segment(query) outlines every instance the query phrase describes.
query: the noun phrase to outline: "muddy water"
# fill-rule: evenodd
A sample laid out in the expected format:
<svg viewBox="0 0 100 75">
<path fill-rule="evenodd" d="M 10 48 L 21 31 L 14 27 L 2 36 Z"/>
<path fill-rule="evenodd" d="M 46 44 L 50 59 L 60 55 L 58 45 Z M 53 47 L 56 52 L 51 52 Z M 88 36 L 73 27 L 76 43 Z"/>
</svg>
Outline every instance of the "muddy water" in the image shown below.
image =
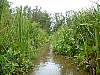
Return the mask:
<svg viewBox="0 0 100 75">
<path fill-rule="evenodd" d="M 41 49 L 44 51 L 40 52 L 40 58 L 34 62 L 34 66 L 33 71 L 29 74 L 32 75 L 89 75 L 87 73 L 81 70 L 82 71 L 77 71 L 76 67 L 72 62 L 72 60 L 71 60 L 59 55 L 54 55 L 52 51 L 52 47 L 51 47 L 44 49 L 45 50 Z"/>
</svg>

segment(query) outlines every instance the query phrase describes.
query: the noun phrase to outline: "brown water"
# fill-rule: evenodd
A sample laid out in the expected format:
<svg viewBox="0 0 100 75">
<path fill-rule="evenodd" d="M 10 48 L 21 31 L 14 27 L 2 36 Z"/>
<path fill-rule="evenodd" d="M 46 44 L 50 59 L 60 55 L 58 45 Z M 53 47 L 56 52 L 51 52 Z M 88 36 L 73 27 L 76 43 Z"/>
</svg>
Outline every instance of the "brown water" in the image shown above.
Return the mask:
<svg viewBox="0 0 100 75">
<path fill-rule="evenodd" d="M 71 59 L 68 59 L 63 56 L 59 55 L 54 55 L 52 51 L 52 48 L 50 47 L 45 49 L 40 49 L 43 51 L 40 51 L 40 58 L 33 62 L 34 66 L 34 68 L 30 75 L 88 75 L 87 72 L 85 72 L 81 70 L 82 71 L 77 71 L 77 69 L 75 65 L 73 64 Z"/>
</svg>

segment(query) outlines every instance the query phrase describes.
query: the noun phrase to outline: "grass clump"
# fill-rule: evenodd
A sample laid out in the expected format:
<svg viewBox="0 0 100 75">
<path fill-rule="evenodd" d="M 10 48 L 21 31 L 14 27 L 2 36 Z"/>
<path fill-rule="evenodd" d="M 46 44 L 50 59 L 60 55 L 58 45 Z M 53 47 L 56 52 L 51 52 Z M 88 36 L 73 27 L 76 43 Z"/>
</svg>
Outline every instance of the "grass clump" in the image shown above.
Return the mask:
<svg viewBox="0 0 100 75">
<path fill-rule="evenodd" d="M 99 8 L 100 10 L 99 6 L 100 7 L 97 3 L 97 8 L 92 8 L 84 10 L 81 10 L 77 12 L 70 12 L 70 14 L 66 14 L 68 13 L 65 14 L 70 16 L 66 17 L 64 18 L 66 18 L 66 22 L 59 27 L 56 32 L 54 32 L 51 39 L 52 39 L 52 44 L 55 52 L 59 54 L 65 55 L 70 57 L 74 57 L 77 58 L 77 64 L 80 65 L 83 61 L 83 65 L 85 60 L 88 60 L 89 56 L 90 55 L 94 53 L 96 58 L 100 58 L 100 47 L 99 49 L 100 45 L 100 19 L 99 21 L 100 17 L 100 13 Z"/>
<path fill-rule="evenodd" d="M 28 72 L 32 68 L 33 64 L 33 59 L 35 59 L 38 52 L 37 49 L 44 45 L 48 40 L 47 41 L 48 36 L 46 32 L 40 28 L 40 24 L 39 24 L 35 22 L 31 22 L 23 13 L 24 9 L 23 11 L 22 7 L 17 7 L 15 10 L 15 12 L 11 12 L 9 6 L 8 2 L 5 0 L 1 0 L 0 3 L 0 8 L 1 6 L 0 11 L 0 75 L 14 75 L 12 74 L 17 75 L 21 74 L 23 75 Z"/>
</svg>

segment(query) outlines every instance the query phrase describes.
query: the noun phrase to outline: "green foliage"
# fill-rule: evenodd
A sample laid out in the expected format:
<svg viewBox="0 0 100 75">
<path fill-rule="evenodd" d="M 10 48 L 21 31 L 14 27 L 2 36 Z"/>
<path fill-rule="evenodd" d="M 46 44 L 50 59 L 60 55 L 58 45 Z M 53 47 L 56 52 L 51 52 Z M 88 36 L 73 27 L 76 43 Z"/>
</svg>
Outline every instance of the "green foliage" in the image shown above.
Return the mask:
<svg viewBox="0 0 100 75">
<path fill-rule="evenodd" d="M 96 54 L 98 58 L 99 56 L 100 50 L 99 46 L 100 47 L 100 26 L 99 22 L 100 24 L 99 20 L 100 16 L 100 11 L 98 11 L 98 8 L 93 8 L 91 9 L 83 10 L 76 12 L 71 12 L 71 16 L 70 13 L 68 17 L 66 17 L 67 19 L 67 21 L 59 27 L 57 31 L 53 33 L 51 40 L 52 38 L 52 44 L 54 48 L 54 51 L 59 54 L 68 55 L 66 56 L 76 57 L 78 61 L 78 65 L 79 64 L 83 61 L 87 59 L 88 59 L 88 55 L 95 52 L 95 56 Z"/>
<path fill-rule="evenodd" d="M 49 26 L 50 28 L 50 18 L 49 14 L 45 11 L 42 11 L 41 8 L 40 9 L 37 5 L 36 8 L 32 9 L 30 9 L 32 8 L 27 6 L 25 7 L 24 8 L 24 12 L 23 10 L 24 13 L 23 14 L 30 20 L 32 21 L 30 22 L 34 22 L 35 20 L 35 22 L 40 24 L 41 28 L 47 31 L 48 33 L 50 31 Z"/>
<path fill-rule="evenodd" d="M 57 32 L 55 32 L 52 38 L 53 38 L 52 42 L 55 49 L 53 50 L 59 50 L 57 52 L 61 54 L 71 56 L 69 55 L 73 56 L 74 54 L 77 53 L 77 48 L 76 48 L 75 47 L 75 40 L 73 35 L 75 34 L 75 33 L 71 26 L 70 27 L 66 26 L 61 26 L 63 27 L 59 28 Z M 75 48 L 76 50 L 76 52 L 75 52 Z M 70 28 L 70 29 L 69 30 L 69 28 Z"/>
<path fill-rule="evenodd" d="M 46 32 L 42 29 L 41 30 L 40 24 L 39 24 L 35 22 L 32 23 L 31 20 L 28 19 L 23 13 L 24 9 L 23 11 L 22 7 L 18 8 L 16 8 L 14 13 L 11 13 L 9 10 L 9 8 L 7 4 L 6 6 L 3 2 L 2 5 L 4 4 L 4 8 L 3 6 L 0 5 L 3 9 L 0 8 L 0 13 L 2 10 L 2 14 L 0 14 L 0 75 L 13 75 L 11 74 L 17 75 L 21 74 L 24 75 L 26 73 L 32 68 L 33 64 L 34 63 L 32 63 L 38 52 L 38 50 L 36 49 L 38 49 L 44 45 L 44 44 L 48 42 L 47 37 L 48 39 L 48 36 Z M 8 1 L 5 0 L 1 0 L 6 2 Z"/>
<path fill-rule="evenodd" d="M 98 74 L 99 72 L 100 74 L 100 68 L 98 67 L 96 69 Z"/>
</svg>

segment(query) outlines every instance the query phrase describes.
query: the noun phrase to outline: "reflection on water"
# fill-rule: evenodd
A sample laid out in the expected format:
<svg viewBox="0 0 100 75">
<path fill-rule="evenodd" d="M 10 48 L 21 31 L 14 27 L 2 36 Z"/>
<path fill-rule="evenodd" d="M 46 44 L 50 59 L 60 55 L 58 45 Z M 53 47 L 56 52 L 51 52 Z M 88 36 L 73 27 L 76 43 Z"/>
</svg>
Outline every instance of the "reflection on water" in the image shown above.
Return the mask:
<svg viewBox="0 0 100 75">
<path fill-rule="evenodd" d="M 67 59 L 60 55 L 54 55 L 52 51 L 52 47 L 47 48 L 49 49 L 41 49 L 45 52 L 41 53 L 41 54 L 40 58 L 35 62 L 34 63 L 35 65 L 33 70 L 31 74 L 29 75 L 88 75 L 86 72 L 82 71 L 77 71 L 75 65 L 70 62 L 73 62 L 69 59 Z"/>
<path fill-rule="evenodd" d="M 36 69 L 33 73 L 33 75 L 60 75 L 60 71 L 59 73 L 60 69 L 59 71 L 59 65 L 55 64 L 51 62 L 47 62 L 43 64 L 41 64 L 39 65 L 37 71 Z"/>
</svg>

